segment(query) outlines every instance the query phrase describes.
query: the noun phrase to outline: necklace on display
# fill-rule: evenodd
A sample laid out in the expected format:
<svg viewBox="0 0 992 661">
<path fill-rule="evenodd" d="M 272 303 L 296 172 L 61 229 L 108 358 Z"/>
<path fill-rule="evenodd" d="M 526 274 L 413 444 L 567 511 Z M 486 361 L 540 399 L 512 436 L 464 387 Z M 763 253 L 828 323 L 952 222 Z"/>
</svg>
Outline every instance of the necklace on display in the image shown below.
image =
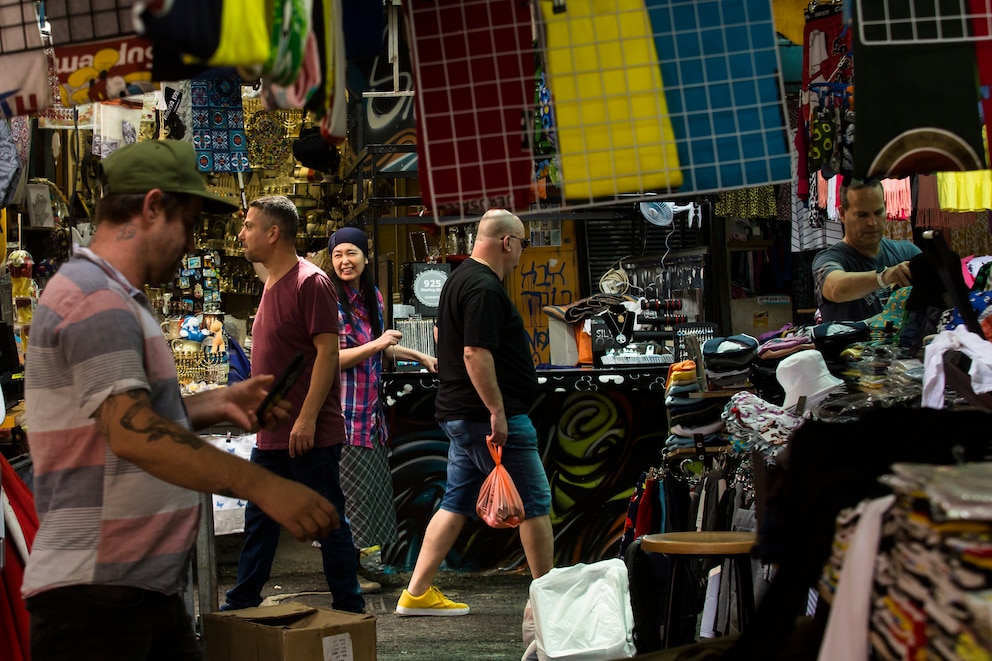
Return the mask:
<svg viewBox="0 0 992 661">
<path fill-rule="evenodd" d="M 627 310 L 623 305 L 617 306 L 610 306 L 603 315 L 606 324 L 613 334 L 613 338 L 616 343 L 621 346 L 625 346 L 632 338 L 633 327 L 634 323 L 634 315 Z"/>
</svg>

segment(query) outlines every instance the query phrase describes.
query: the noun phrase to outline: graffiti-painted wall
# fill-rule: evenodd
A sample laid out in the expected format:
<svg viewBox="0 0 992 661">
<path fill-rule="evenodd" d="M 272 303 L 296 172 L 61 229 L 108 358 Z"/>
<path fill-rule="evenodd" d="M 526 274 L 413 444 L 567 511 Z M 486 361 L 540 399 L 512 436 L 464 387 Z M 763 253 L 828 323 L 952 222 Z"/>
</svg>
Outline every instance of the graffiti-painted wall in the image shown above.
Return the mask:
<svg viewBox="0 0 992 661">
<path fill-rule="evenodd" d="M 529 414 L 538 432 L 539 445 L 551 486 L 556 565 L 568 565 L 616 556 L 629 500 L 640 473 L 658 462 L 667 432 L 663 399 L 667 368 L 638 370 L 560 370 L 539 372 L 540 393 Z M 401 570 L 413 567 L 428 521 L 440 504 L 445 485 L 447 439 L 434 420 L 434 398 L 438 382 L 427 374 L 384 374 L 383 393 L 390 412 L 392 443 L 391 465 L 401 540 L 383 551 L 383 561 Z M 517 566 L 525 562 L 516 530 L 494 530 L 477 521 L 467 526 L 446 560 L 448 568 L 469 570 Z"/>
<path fill-rule="evenodd" d="M 566 305 L 581 298 L 574 221 L 568 220 L 525 220 L 533 244 L 522 253 L 519 267 L 506 277 L 504 283 L 512 300 L 520 312 L 531 343 L 532 354 L 536 365 L 550 363 L 550 346 L 548 316 L 542 311 L 545 305 Z"/>
</svg>

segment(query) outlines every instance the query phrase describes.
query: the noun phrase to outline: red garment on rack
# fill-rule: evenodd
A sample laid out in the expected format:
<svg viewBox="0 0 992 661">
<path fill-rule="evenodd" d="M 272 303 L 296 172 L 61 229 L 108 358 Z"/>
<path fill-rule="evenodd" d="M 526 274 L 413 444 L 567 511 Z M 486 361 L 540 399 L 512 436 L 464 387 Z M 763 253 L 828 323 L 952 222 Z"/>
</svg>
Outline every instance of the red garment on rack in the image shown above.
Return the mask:
<svg viewBox="0 0 992 661">
<path fill-rule="evenodd" d="M 976 38 L 975 44 L 976 56 L 979 78 L 979 84 L 982 88 L 980 96 L 985 125 L 987 129 L 987 139 L 992 136 L 992 40 L 980 38 L 989 36 L 989 24 L 990 18 L 988 0 L 970 0 L 970 6 L 973 17 L 972 24 L 973 33 Z M 992 163 L 992 155 L 986 154 L 989 163 Z"/>
<path fill-rule="evenodd" d="M 7 534 L 6 550 L 6 564 L 0 575 L 0 659 L 14 661 L 30 661 L 29 616 L 21 596 L 21 589 L 26 558 L 22 558 Z M 30 551 L 39 526 L 32 494 L 4 457 L 0 454 L 0 482 L 10 504 Z"/>
<path fill-rule="evenodd" d="M 635 539 L 647 534 L 651 534 L 660 532 L 654 522 L 656 517 L 655 515 L 659 494 L 657 479 L 649 477 L 646 481 L 643 493 L 638 508 L 635 526 Z"/>
</svg>

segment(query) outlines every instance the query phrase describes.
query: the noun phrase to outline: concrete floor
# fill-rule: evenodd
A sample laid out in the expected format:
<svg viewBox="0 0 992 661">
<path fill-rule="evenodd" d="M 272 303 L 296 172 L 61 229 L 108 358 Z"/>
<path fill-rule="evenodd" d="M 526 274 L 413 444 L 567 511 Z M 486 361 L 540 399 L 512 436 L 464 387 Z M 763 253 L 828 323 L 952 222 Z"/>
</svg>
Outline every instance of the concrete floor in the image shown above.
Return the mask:
<svg viewBox="0 0 992 661">
<path fill-rule="evenodd" d="M 436 584 L 449 597 L 469 604 L 473 612 L 464 617 L 398 617 L 393 612 L 398 598 L 409 578 L 409 573 L 376 574 L 376 580 L 382 584 L 382 592 L 366 595 L 367 610 L 377 618 L 377 653 L 379 661 L 408 661 L 465 660 L 518 661 L 523 653 L 521 622 L 530 582 L 529 573 L 493 570 L 478 573 L 443 571 L 439 573 Z M 284 532 L 269 583 L 262 595 L 270 602 L 294 601 L 313 606 L 330 606 L 330 597 L 323 579 L 319 551 L 308 544 L 299 543 Z M 218 595 L 222 603 L 224 593 L 234 582 L 241 535 L 217 536 L 215 545 L 218 562 Z M 373 571 L 380 568 L 374 562 L 366 563 Z"/>
</svg>

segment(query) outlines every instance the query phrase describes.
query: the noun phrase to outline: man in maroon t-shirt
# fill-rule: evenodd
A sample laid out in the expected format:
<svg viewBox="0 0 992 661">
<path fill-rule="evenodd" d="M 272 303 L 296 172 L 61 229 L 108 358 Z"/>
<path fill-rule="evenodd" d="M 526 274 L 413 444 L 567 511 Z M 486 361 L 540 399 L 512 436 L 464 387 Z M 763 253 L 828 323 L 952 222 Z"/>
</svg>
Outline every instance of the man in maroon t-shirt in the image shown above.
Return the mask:
<svg viewBox="0 0 992 661">
<path fill-rule="evenodd" d="M 304 355 L 304 372 L 285 397 L 293 406 L 293 423 L 275 431 L 260 430 L 251 460 L 280 475 L 301 482 L 327 497 L 340 513 L 346 510 L 339 479 L 339 462 L 345 431 L 341 407 L 336 293 L 325 272 L 297 255 L 294 242 L 300 220 L 294 204 L 284 196 L 269 196 L 252 201 L 239 236 L 247 260 L 263 265 L 268 274 L 252 330 L 252 373 L 281 373 L 298 351 Z M 261 591 L 268 578 L 279 539 L 280 526 L 250 501 L 245 512 L 245 540 L 239 561 L 236 587 L 229 590 L 222 611 L 257 606 L 262 600 Z M 365 605 L 357 575 L 357 563 L 351 530 L 344 517 L 339 528 L 320 541 L 325 576 L 333 599 L 333 609 L 362 613 Z"/>
</svg>

